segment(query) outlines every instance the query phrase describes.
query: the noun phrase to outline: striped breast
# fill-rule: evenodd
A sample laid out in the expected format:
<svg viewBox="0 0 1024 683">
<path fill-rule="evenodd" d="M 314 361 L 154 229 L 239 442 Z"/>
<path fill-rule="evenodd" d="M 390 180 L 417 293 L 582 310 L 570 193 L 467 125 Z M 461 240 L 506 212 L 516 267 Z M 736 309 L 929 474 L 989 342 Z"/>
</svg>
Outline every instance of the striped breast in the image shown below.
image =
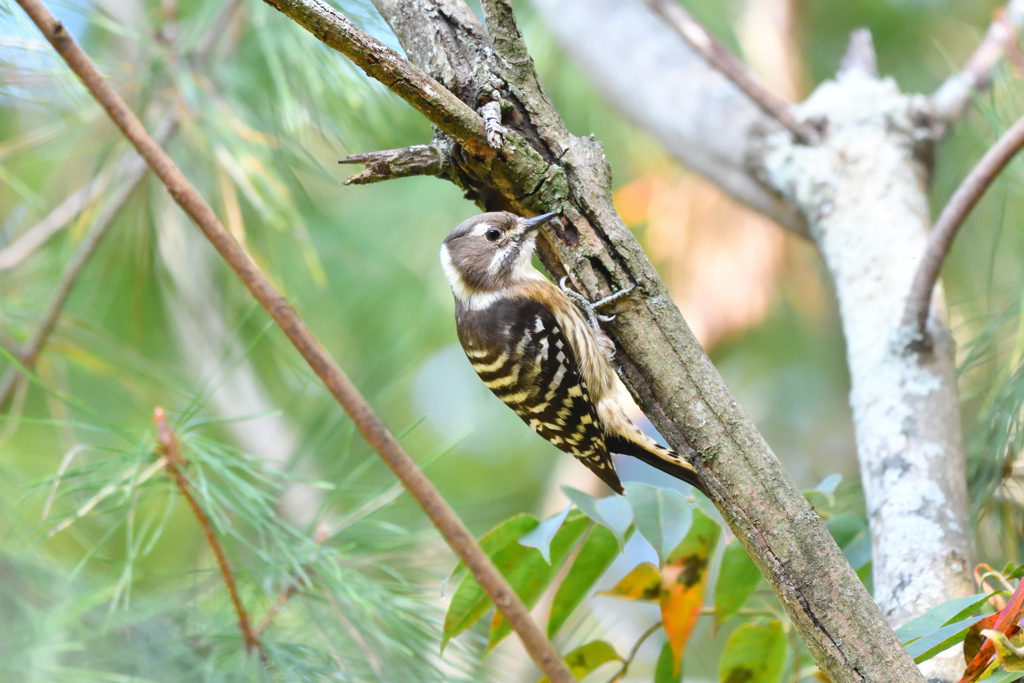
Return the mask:
<svg viewBox="0 0 1024 683">
<path fill-rule="evenodd" d="M 459 339 L 474 369 L 489 389 L 534 430 L 559 449 L 577 458 L 617 492 L 623 491 L 606 448 L 603 430 L 571 346 L 552 312 L 540 302 L 526 298 L 499 299 L 480 311 L 457 305 L 456 316 Z"/>
</svg>

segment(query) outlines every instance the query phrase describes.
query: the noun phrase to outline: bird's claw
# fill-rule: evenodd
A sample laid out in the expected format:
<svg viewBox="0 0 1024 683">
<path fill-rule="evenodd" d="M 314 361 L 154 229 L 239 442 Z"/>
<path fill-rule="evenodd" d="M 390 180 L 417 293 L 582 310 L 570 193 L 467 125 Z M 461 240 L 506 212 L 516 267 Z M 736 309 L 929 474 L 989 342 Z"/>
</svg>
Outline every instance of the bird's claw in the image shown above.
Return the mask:
<svg viewBox="0 0 1024 683">
<path fill-rule="evenodd" d="M 632 285 L 628 288 L 603 298 L 596 302 L 591 302 L 579 293 L 569 288 L 566 284 L 568 276 L 559 279 L 559 287 L 586 315 L 593 329 L 599 329 L 599 322 L 610 322 L 616 319 L 616 315 L 605 316 L 597 313 L 595 309 L 613 302 L 635 290 L 636 285 Z"/>
</svg>

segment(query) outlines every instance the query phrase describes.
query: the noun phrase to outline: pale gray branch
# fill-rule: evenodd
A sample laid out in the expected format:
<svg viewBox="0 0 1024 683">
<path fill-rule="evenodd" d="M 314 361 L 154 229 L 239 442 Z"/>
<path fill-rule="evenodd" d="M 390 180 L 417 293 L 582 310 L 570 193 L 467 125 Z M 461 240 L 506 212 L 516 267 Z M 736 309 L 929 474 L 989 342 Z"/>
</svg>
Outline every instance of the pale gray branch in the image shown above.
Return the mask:
<svg viewBox="0 0 1024 683">
<path fill-rule="evenodd" d="M 799 234 L 806 234 L 806 222 L 802 215 L 762 182 L 753 168 L 761 134 L 779 126 L 719 71 L 712 67 L 639 0 L 532 0 L 544 21 L 574 62 L 584 71 L 610 104 L 654 137 L 665 149 L 690 169 L 708 178 L 729 195 Z"/>
<path fill-rule="evenodd" d="M 946 80 L 931 97 L 936 115 L 948 125 L 954 124 L 962 118 L 970 108 L 976 96 L 988 89 L 991 84 L 993 73 L 1005 54 L 1007 49 L 1018 40 L 1018 33 L 1024 25 L 1024 0 L 1010 0 L 1003 10 L 998 12 L 978 47 L 961 70 Z"/>
</svg>

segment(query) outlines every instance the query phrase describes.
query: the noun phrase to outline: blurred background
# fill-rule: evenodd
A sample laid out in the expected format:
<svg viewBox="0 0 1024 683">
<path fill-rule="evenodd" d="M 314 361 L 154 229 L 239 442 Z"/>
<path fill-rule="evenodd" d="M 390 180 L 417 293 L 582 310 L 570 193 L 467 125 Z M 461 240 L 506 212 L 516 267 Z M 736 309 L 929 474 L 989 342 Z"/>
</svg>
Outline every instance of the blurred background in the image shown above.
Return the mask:
<svg viewBox="0 0 1024 683">
<path fill-rule="evenodd" d="M 13 384 L 0 418 L 0 677 L 4 680 L 253 680 L 236 651 L 233 618 L 200 529 L 163 476 L 139 481 L 153 454 L 152 408 L 162 405 L 189 442 L 244 586 L 255 605 L 268 600 L 291 573 L 322 551 L 302 544 L 325 519 L 333 534 L 328 545 L 340 591 L 290 605 L 269 633 L 300 679 L 534 681 L 536 673 L 511 638 L 481 661 L 485 630 L 473 630 L 439 654 L 444 579 L 456 564 L 451 553 L 285 340 L 154 179 L 147 176 L 120 209 L 77 281 L 31 375 Z M 433 133 L 422 117 L 266 4 L 247 0 L 221 25 L 221 3 L 190 0 L 64 0 L 48 4 L 152 131 L 171 113 L 178 119 L 166 147 L 249 253 L 287 295 L 352 379 L 477 535 L 517 512 L 548 515 L 566 506 L 560 485 L 599 492 L 592 475 L 537 437 L 477 380 L 456 341 L 451 294 L 438 263 L 439 243 L 454 225 L 479 211 L 453 185 L 430 177 L 344 187 L 354 168 L 336 164 L 348 154 L 428 142 Z M 542 80 L 573 134 L 598 136 L 613 170 L 616 206 L 661 273 L 691 327 L 746 410 L 797 482 L 809 490 L 833 472 L 843 475 L 838 504 L 846 514 L 862 515 L 843 341 L 832 294 L 815 250 L 682 168 L 650 138 L 607 106 L 559 48 L 526 0 L 514 4 Z M 63 271 L 124 185 L 124 140 L 11 0 L 0 0 L 0 340 L 8 373 L 12 350 L 34 337 Z M 943 275 L 964 370 L 961 383 L 982 558 L 999 565 L 1019 557 L 1019 486 L 999 483 L 1021 446 L 1018 427 L 1024 384 L 1018 367 L 1024 259 L 1022 169 L 1016 162 L 971 215 Z M 778 93 L 798 101 L 835 71 L 851 30 L 866 25 L 874 35 L 881 73 L 892 75 L 904 91 L 931 92 L 971 54 L 1000 3 L 987 0 L 696 0 L 683 3 Z M 976 110 L 937 151 L 932 200 L 936 212 L 980 155 L 1021 111 L 1020 54 L 1016 52 Z M 558 638 L 563 649 L 597 634 L 626 651 L 652 619 L 645 607 L 598 597 Z M 730 631 L 702 623 L 686 658 L 686 680 L 714 680 L 717 649 Z M 399 45 L 367 0 L 334 0 L 346 15 L 388 45 Z M 637 537 L 599 586 L 610 587 L 651 550 Z M 627 680 L 649 680 L 660 643 L 650 643 Z M 76 191 L 85 200 L 63 221 L 49 214 Z M 53 237 L 28 248 L 23 237 L 49 220 Z M 260 531 L 275 514 L 290 524 L 276 536 Z M 626 479 L 648 480 L 657 475 L 629 462 Z M 238 461 L 236 474 L 216 469 L 224 452 Z"/>
</svg>

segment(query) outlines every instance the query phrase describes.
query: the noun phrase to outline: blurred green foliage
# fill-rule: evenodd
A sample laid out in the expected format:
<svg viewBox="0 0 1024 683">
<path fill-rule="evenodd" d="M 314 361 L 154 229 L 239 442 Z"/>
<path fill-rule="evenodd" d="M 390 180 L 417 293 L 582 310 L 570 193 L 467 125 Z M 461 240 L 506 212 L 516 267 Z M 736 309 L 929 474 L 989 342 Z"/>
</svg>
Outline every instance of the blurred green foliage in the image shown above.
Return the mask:
<svg viewBox="0 0 1024 683">
<path fill-rule="evenodd" d="M 0 418 L 0 678 L 51 680 L 250 680 L 264 670 L 241 656 L 232 612 L 198 526 L 162 474 L 134 481 L 154 459 L 152 409 L 164 405 L 187 438 L 196 483 L 206 492 L 255 619 L 299 569 L 316 559 L 315 589 L 294 596 L 267 635 L 275 678 L 333 676 L 327 680 L 529 680 L 533 673 L 509 638 L 483 661 L 488 619 L 453 642 L 439 660 L 445 602 L 437 597 L 452 556 L 297 356 L 150 178 L 128 203 L 77 284 L 35 373 Z M 518 512 L 548 514 L 558 452 L 536 437 L 481 386 L 456 346 L 450 293 L 437 262 L 438 245 L 454 224 L 478 211 L 451 185 L 426 177 L 344 188 L 345 154 L 425 142 L 432 133 L 423 118 L 265 4 L 247 0 L 204 69 L 189 57 L 219 9 L 219 3 L 136 1 L 88 4 L 70 0 L 51 6 L 150 128 L 173 105 L 184 119 L 168 150 L 313 327 L 315 332 L 478 535 Z M 790 241 L 768 318 L 711 349 L 713 360 L 783 461 L 805 488 L 838 470 L 847 477 L 836 494 L 830 526 L 866 579 L 870 561 L 849 416 L 842 336 L 820 266 L 809 246 Z M 964 364 L 961 386 L 981 556 L 995 566 L 1020 560 L 1021 493 L 1002 483 L 1007 459 L 1020 451 L 1023 236 L 1020 161 L 1013 164 L 970 216 L 943 275 Z M 0 2 L 0 248 L 13 241 L 73 191 L 116 162 L 128 147 L 11 1 Z M 834 72 L 850 29 L 867 25 L 874 34 L 881 69 L 907 90 L 931 91 L 970 53 L 999 3 L 934 0 L 795 0 L 792 4 L 805 92 Z M 573 132 L 601 138 L 618 188 L 647 173 L 682 174 L 650 138 L 613 112 L 561 52 L 526 2 L 515 4 L 543 82 Z M 63 268 L 99 207 L 93 206 L 16 270 L 0 273 L 0 336 L 22 342 L 31 335 Z M 967 120 L 937 151 L 932 204 L 937 211 L 975 160 L 1023 108 L 1017 66 L 1007 66 Z M 596 597 L 570 617 L 556 640 L 563 653 L 601 637 L 624 653 L 658 613 Z M 715 631 L 711 618 L 697 623 L 685 663 L 686 677 L 715 678 L 718 656 L 743 620 L 735 616 Z M 268 421 L 295 434 L 292 452 L 273 454 L 293 466 L 283 475 L 238 446 L 239 431 L 256 433 Z M 686 2 L 732 49 L 743 50 L 735 28 L 743 2 Z M 256 378 L 274 413 L 255 417 L 214 398 L 243 377 Z M 658 558 L 636 534 L 596 587 L 607 588 L 637 563 Z M 392 46 L 398 44 L 367 0 L 343 0 L 338 5 L 363 27 Z M 282 522 L 273 507 L 281 487 L 308 481 L 306 515 Z M 629 671 L 636 680 L 651 680 L 664 640 L 652 636 Z M 321 518 L 336 532 L 320 551 L 308 539 Z M 183 332 L 181 311 L 222 323 Z M 79 520 L 76 513 L 113 481 L 118 488 Z M 62 462 L 71 454 L 46 519 L 42 516 Z M 572 482 L 585 486 L 588 474 L 578 467 Z M 71 526 L 48 536 L 64 518 Z"/>
</svg>

